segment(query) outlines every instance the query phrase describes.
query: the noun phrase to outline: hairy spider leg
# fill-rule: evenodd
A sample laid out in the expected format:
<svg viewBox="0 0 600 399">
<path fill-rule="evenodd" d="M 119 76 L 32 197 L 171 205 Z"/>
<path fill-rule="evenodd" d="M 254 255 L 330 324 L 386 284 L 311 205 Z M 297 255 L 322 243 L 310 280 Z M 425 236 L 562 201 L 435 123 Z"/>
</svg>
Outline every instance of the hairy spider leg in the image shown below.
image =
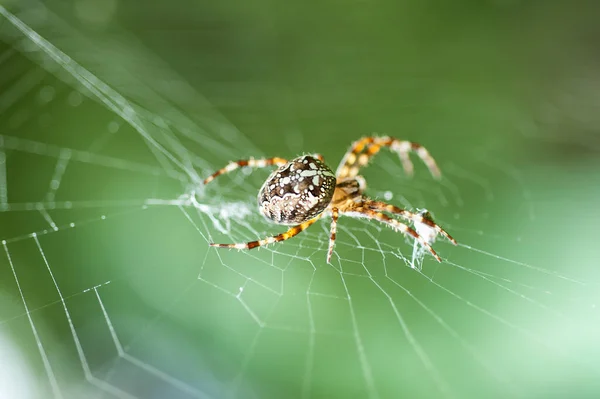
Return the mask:
<svg viewBox="0 0 600 399">
<path fill-rule="evenodd" d="M 288 162 L 287 160 L 279 157 L 273 157 L 271 158 L 257 159 L 253 159 L 233 161 L 228 164 L 223 168 L 217 171 L 210 176 L 205 179 L 204 182 L 205 185 L 209 183 L 217 177 L 223 174 L 228 173 L 241 167 L 245 167 L 245 166 L 257 168 L 261 168 L 273 165 L 281 166 Z"/>
<path fill-rule="evenodd" d="M 348 152 L 344 155 L 336 173 L 339 178 L 355 177 L 358 173 L 361 167 L 367 165 L 370 159 L 379 152 L 382 147 L 388 147 L 399 155 L 401 161 L 404 169 L 407 174 L 412 175 L 414 167 L 409 157 L 409 153 L 414 151 L 426 165 L 433 176 L 437 179 L 441 178 L 441 173 L 435 161 L 426 148 L 417 143 L 390 137 L 375 137 L 371 136 L 362 138 L 354 142 L 351 146 Z"/>
<path fill-rule="evenodd" d="M 329 245 L 328 249 L 327 262 L 329 264 L 331 259 L 335 243 L 336 237 L 337 222 L 339 215 L 339 210 L 337 207 L 333 207 L 331 211 L 332 223 L 331 221 L 330 236 Z"/>
<path fill-rule="evenodd" d="M 212 247 L 233 248 L 241 250 L 246 249 L 250 249 L 289 239 L 297 235 L 317 221 L 322 215 L 322 213 L 316 217 L 300 224 L 292 227 L 287 231 L 283 233 L 260 240 L 245 243 L 223 244 L 210 243 L 209 245 Z"/>
<path fill-rule="evenodd" d="M 378 221 L 392 227 L 394 230 L 399 231 L 406 235 L 410 235 L 424 247 L 435 257 L 438 262 L 441 262 L 441 258 L 423 237 L 422 237 L 414 230 L 407 225 L 380 212 L 377 212 L 367 208 L 361 207 L 357 207 L 346 210 L 341 210 L 342 213 L 352 217 L 360 218 L 364 218 L 364 217 Z"/>
<path fill-rule="evenodd" d="M 433 221 L 432 219 L 420 214 L 416 214 L 393 205 L 385 203 L 381 201 L 371 200 L 367 200 L 361 205 L 372 210 L 387 212 L 402 217 L 415 223 L 422 223 L 434 229 L 437 233 L 442 235 L 445 237 L 455 245 L 457 245 L 456 240 L 442 228 Z"/>
</svg>

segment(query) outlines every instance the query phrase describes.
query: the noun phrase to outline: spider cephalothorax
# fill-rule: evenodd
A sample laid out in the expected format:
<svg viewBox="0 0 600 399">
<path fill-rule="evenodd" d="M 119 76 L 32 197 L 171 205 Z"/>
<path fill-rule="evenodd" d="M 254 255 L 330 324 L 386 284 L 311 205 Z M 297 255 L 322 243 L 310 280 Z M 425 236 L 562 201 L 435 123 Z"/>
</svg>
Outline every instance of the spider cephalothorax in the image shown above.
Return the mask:
<svg viewBox="0 0 600 399">
<path fill-rule="evenodd" d="M 355 142 L 343 158 L 335 174 L 324 162 L 321 155 L 305 155 L 289 161 L 282 158 L 252 159 L 232 162 L 206 179 L 203 184 L 208 183 L 218 176 L 244 166 L 263 167 L 274 165 L 279 167 L 269 177 L 259 191 L 258 202 L 261 213 L 270 220 L 278 224 L 293 225 L 288 231 L 275 236 L 247 243 L 233 244 L 209 244 L 213 246 L 243 249 L 249 249 L 291 238 L 307 228 L 324 215 L 329 215 L 332 219 L 327 263 L 330 261 L 335 241 L 337 221 L 340 214 L 355 217 L 374 219 L 414 238 L 439 261 L 441 260 L 429 243 L 412 228 L 389 215 L 397 216 L 412 222 L 426 225 L 456 244 L 455 240 L 429 217 L 419 213 L 414 213 L 386 203 L 370 199 L 363 194 L 367 183 L 358 173 L 361 167 L 365 166 L 371 157 L 378 153 L 381 147 L 388 147 L 399 155 L 406 173 L 411 174 L 413 167 L 408 155 L 410 151 L 415 151 L 428 167 L 434 177 L 439 178 L 440 172 L 434 160 L 425 148 L 418 144 L 389 137 L 365 137 Z"/>
</svg>

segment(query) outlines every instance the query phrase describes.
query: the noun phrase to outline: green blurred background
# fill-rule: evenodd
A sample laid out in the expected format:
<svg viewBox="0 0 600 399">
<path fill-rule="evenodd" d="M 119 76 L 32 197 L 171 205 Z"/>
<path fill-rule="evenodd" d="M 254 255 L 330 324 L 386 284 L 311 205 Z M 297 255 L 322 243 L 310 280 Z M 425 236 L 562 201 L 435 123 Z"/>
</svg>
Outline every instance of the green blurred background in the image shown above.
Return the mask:
<svg viewBox="0 0 600 399">
<path fill-rule="evenodd" d="M 600 8 L 595 1 L 320 1 L 171 1 L 139 2 L 114 0 L 38 1 L 0 1 L 0 239 L 5 240 L 0 267 L 0 398 L 194 398 L 420 398 L 459 397 L 596 398 L 600 393 L 598 202 L 600 195 Z M 440 239 L 434 246 L 445 260 L 441 265 L 425 256 L 421 271 L 409 267 L 413 247 L 411 241 L 374 223 L 342 218 L 332 265 L 325 264 L 329 224 L 324 220 L 290 241 L 252 252 L 208 250 L 207 241 L 245 242 L 281 231 L 258 216 L 254 197 L 269 171 L 237 172 L 204 187 L 198 182 L 232 159 L 320 152 L 334 169 L 352 141 L 375 132 L 418 142 L 430 149 L 445 175 L 441 182 L 434 181 L 417 159 L 415 177 L 405 176 L 396 157 L 383 151 L 365 172 L 370 195 L 409 208 L 426 208 L 462 244 L 455 248 Z"/>
</svg>

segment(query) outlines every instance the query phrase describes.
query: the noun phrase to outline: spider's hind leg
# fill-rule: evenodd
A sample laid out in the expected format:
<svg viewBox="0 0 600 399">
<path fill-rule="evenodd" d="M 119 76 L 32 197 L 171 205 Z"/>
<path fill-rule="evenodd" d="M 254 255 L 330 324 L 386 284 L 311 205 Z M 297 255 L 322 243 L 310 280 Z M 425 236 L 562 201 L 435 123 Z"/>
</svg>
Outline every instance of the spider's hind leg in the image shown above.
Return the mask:
<svg viewBox="0 0 600 399">
<path fill-rule="evenodd" d="M 339 212 L 338 208 L 334 207 L 333 207 L 331 211 L 331 215 L 332 219 L 330 230 L 330 237 L 327 258 L 327 263 L 329 264 L 331 259 L 335 243 L 336 238 L 337 222 L 339 216 Z"/>
<path fill-rule="evenodd" d="M 279 157 L 273 157 L 271 158 L 257 159 L 253 159 L 233 161 L 228 164 L 205 179 L 204 182 L 205 185 L 209 183 L 217 177 L 223 174 L 228 173 L 239 168 L 249 166 L 247 167 L 261 168 L 273 165 L 281 166 L 288 162 L 287 160 Z"/>
<path fill-rule="evenodd" d="M 233 248 L 241 250 L 246 249 L 251 249 L 277 242 L 286 240 L 291 238 L 297 235 L 317 221 L 321 216 L 320 214 L 319 216 L 295 226 L 291 227 L 288 231 L 277 235 L 260 240 L 243 243 L 224 244 L 210 243 L 209 245 L 212 247 Z"/>
</svg>

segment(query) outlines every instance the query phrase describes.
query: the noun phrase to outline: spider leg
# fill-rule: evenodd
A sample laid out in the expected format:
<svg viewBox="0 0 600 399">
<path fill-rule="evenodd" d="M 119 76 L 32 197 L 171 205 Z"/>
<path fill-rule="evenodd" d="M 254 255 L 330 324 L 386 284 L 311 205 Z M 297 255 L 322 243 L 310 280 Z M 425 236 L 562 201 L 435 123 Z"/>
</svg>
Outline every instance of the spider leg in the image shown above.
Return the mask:
<svg viewBox="0 0 600 399">
<path fill-rule="evenodd" d="M 337 221 L 339 216 L 339 212 L 338 208 L 334 207 L 333 206 L 331 213 L 332 219 L 330 231 L 330 236 L 328 252 L 327 259 L 327 263 L 329 264 L 331 259 L 335 243 L 336 235 Z"/>
<path fill-rule="evenodd" d="M 406 235 L 409 235 L 419 242 L 420 245 L 424 247 L 441 263 L 441 259 L 427 241 L 414 230 L 407 225 L 380 212 L 377 212 L 367 208 L 361 207 L 355 207 L 347 210 L 341 210 L 342 213 L 349 216 L 359 218 L 364 218 L 364 217 L 378 221 L 392 227 L 394 230 L 399 231 Z"/>
<path fill-rule="evenodd" d="M 204 182 L 205 185 L 209 183 L 217 177 L 223 174 L 228 173 L 241 167 L 245 167 L 246 166 L 250 167 L 261 168 L 273 165 L 281 166 L 288 162 L 287 160 L 277 157 L 272 158 L 258 159 L 253 159 L 233 161 L 228 164 L 223 168 L 217 171 L 205 179 Z"/>
<path fill-rule="evenodd" d="M 388 147 L 399 155 L 401 161 L 405 172 L 409 175 L 413 173 L 413 165 L 409 157 L 409 153 L 414 151 L 426 165 L 433 176 L 437 179 L 441 178 L 441 173 L 434 159 L 429 153 L 426 148 L 417 143 L 404 140 L 400 140 L 392 137 L 371 137 L 362 138 L 354 142 L 347 153 L 344 156 L 337 170 L 336 174 L 340 179 L 350 177 L 355 177 L 359 172 L 360 168 L 368 164 L 369 160 L 380 151 L 381 147 Z"/>
<path fill-rule="evenodd" d="M 421 214 L 411 212 L 390 204 L 385 203 L 381 201 L 367 200 L 361 205 L 372 210 L 379 211 L 388 212 L 394 215 L 397 215 L 408 220 L 410 220 L 414 223 L 419 223 L 424 224 L 434 229 L 437 233 L 442 235 L 445 237 L 455 245 L 457 245 L 456 240 L 442 228 L 434 222 L 431 218 Z"/>
<path fill-rule="evenodd" d="M 289 239 L 297 235 L 317 221 L 321 217 L 322 213 L 316 217 L 300 224 L 292 227 L 287 231 L 283 233 L 260 240 L 244 243 L 222 244 L 210 243 L 209 245 L 212 247 L 233 248 L 241 250 L 244 249 L 250 249 Z"/>
</svg>

